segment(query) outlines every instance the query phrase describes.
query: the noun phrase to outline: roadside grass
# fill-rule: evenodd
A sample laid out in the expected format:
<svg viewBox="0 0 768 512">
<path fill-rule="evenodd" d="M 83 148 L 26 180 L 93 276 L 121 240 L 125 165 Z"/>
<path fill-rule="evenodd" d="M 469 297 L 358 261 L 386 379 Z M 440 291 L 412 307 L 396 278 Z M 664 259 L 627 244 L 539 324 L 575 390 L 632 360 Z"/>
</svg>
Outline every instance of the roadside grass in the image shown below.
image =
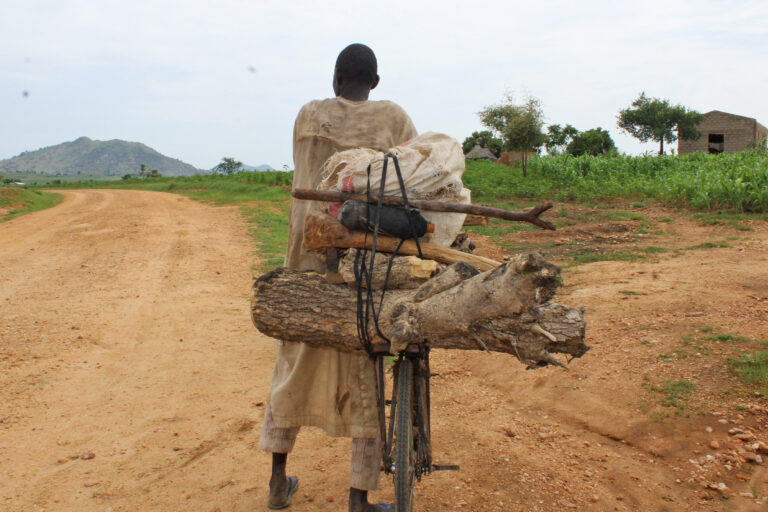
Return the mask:
<svg viewBox="0 0 768 512">
<path fill-rule="evenodd" d="M 7 210 L 5 215 L 0 214 L 0 222 L 8 221 L 21 215 L 41 210 L 52 207 L 60 203 L 62 199 L 62 195 L 53 193 L 40 191 L 32 189 L 16 187 L 5 187 L 0 189 L 0 211 Z"/>
<path fill-rule="evenodd" d="M 273 268 L 283 266 L 289 231 L 288 227 L 289 207 L 288 201 L 272 202 L 258 201 L 252 204 L 242 205 L 241 213 L 251 226 L 251 233 L 258 246 L 258 254 L 260 258 L 260 263 L 254 266 L 254 270 L 261 273 L 265 272 Z"/>
</svg>

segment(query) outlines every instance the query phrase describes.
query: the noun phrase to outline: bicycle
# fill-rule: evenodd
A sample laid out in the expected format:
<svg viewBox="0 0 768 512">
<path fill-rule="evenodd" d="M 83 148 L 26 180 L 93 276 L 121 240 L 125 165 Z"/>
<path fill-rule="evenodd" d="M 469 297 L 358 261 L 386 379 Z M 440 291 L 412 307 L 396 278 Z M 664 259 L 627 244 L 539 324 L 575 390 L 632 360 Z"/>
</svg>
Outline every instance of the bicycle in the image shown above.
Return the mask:
<svg viewBox="0 0 768 512">
<path fill-rule="evenodd" d="M 382 426 L 386 425 L 382 454 L 383 469 L 385 473 L 393 475 L 395 495 L 394 512 L 409 512 L 413 510 L 415 481 L 420 481 L 423 475 L 442 470 L 459 470 L 458 465 L 444 464 L 433 464 L 432 457 L 430 411 L 430 382 L 429 349 L 428 344 L 413 344 L 397 356 L 392 367 L 393 379 L 392 400 L 384 400 L 384 367 L 386 354 L 383 347 L 377 350 L 376 361 L 380 401 L 384 406 L 379 407 L 380 421 Z M 390 405 L 388 426 L 386 422 L 385 405 Z"/>
</svg>

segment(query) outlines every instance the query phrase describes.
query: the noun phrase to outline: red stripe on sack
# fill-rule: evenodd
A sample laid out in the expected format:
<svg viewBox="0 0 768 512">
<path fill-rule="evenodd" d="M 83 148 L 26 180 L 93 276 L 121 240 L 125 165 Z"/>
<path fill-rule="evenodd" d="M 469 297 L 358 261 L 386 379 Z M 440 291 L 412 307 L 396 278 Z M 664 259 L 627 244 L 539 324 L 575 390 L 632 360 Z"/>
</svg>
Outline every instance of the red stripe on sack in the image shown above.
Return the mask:
<svg viewBox="0 0 768 512">
<path fill-rule="evenodd" d="M 329 204 L 328 211 L 328 213 L 334 217 L 338 219 L 342 205 L 342 203 L 336 202 Z"/>
<path fill-rule="evenodd" d="M 350 193 L 354 192 L 355 191 L 354 184 L 354 179 L 353 175 L 349 175 L 342 178 L 342 188 L 343 192 Z"/>
</svg>

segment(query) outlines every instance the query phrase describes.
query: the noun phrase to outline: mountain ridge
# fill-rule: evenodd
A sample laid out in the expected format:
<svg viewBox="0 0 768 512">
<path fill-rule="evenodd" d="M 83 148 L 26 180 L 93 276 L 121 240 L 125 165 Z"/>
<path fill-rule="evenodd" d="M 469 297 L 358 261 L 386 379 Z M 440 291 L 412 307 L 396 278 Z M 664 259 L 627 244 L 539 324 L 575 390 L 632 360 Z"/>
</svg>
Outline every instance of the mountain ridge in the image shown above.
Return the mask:
<svg viewBox="0 0 768 512">
<path fill-rule="evenodd" d="M 72 175 L 77 174 L 115 176 L 136 173 L 143 163 L 149 169 L 156 169 L 164 176 L 180 176 L 197 174 L 201 171 L 195 167 L 180 160 L 163 155 L 156 150 L 140 142 L 133 142 L 116 139 L 101 141 L 82 136 L 74 140 L 22 153 L 8 159 L 0 160 L 0 172 L 21 172 L 41 174 L 55 174 Z"/>
</svg>

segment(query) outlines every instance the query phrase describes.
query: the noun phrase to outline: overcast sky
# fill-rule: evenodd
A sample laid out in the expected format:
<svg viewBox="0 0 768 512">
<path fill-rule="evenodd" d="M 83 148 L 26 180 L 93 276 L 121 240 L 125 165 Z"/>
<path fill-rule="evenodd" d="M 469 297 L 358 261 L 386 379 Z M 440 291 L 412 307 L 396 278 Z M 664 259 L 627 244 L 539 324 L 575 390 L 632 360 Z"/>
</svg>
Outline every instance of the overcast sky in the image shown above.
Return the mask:
<svg viewBox="0 0 768 512">
<path fill-rule="evenodd" d="M 309 100 L 333 96 L 331 81 L 335 59 L 341 49 L 353 41 L 368 44 L 377 53 L 381 82 L 370 99 L 391 99 L 407 110 L 419 131 L 442 131 L 460 140 L 481 127 L 476 112 L 511 92 L 520 97 L 527 93 L 541 99 L 548 123 L 572 124 L 582 131 L 599 126 L 610 131 L 620 150 L 635 154 L 656 148 L 656 144 L 642 144 L 619 132 L 615 122 L 618 110 L 629 105 L 641 91 L 705 112 L 716 109 L 756 118 L 768 125 L 768 1 L 760 1 L 528 2 L 460 2 L 440 1 L 334 2 L 231 0 L 204 1 L 4 0 L 0 1 L 0 159 L 83 136 L 144 142 L 162 153 L 201 168 L 212 167 L 227 155 L 251 165 L 292 166 L 292 125 L 299 108 Z"/>
</svg>

